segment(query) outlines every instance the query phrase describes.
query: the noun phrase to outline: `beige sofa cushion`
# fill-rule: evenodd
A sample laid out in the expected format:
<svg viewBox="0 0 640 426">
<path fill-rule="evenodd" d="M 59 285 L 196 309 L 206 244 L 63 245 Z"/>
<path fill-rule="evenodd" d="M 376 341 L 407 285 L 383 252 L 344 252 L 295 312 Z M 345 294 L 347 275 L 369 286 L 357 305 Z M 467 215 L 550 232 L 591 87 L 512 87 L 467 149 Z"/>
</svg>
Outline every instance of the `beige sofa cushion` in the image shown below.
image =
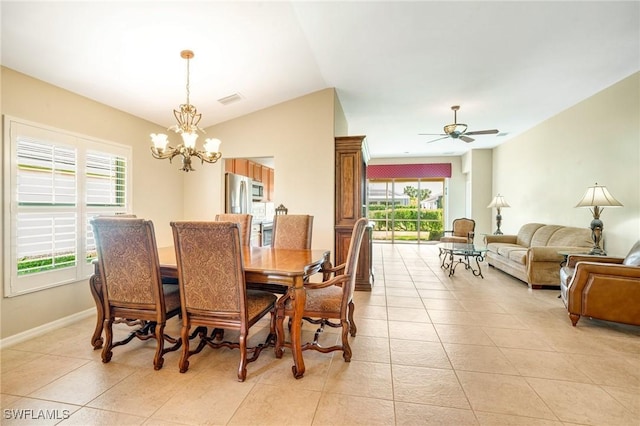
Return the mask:
<svg viewBox="0 0 640 426">
<path fill-rule="evenodd" d="M 539 223 L 529 223 L 522 226 L 519 231 L 517 235 L 517 239 L 516 243 L 521 246 L 526 247 L 531 247 L 531 241 L 533 237 L 537 230 L 546 225 Z"/>
<path fill-rule="evenodd" d="M 563 247 L 568 246 L 589 247 L 593 247 L 593 241 L 591 237 L 591 229 L 586 227 L 585 228 L 561 227 L 551 237 L 548 242 L 547 246 L 554 246 Z"/>
<path fill-rule="evenodd" d="M 550 240 L 555 233 L 563 227 L 558 225 L 544 225 L 536 230 L 535 234 L 531 240 L 530 247 L 543 247 L 552 245 L 554 244 L 550 244 Z"/>
</svg>

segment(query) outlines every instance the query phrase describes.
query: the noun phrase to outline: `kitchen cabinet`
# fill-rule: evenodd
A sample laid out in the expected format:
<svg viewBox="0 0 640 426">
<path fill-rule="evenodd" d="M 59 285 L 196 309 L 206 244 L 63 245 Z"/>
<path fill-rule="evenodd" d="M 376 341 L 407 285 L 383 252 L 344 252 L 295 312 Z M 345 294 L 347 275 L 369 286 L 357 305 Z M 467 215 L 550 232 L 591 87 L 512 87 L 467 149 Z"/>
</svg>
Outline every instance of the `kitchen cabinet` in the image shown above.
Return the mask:
<svg viewBox="0 0 640 426">
<path fill-rule="evenodd" d="M 249 170 L 249 160 L 240 158 L 236 158 L 232 159 L 225 159 L 225 172 L 229 172 L 244 176 L 250 177 Z"/>
<path fill-rule="evenodd" d="M 263 167 L 263 180 L 265 197 L 265 201 L 272 202 L 274 199 L 274 169 L 267 167 Z"/>
<path fill-rule="evenodd" d="M 260 164 L 256 163 L 252 163 L 252 179 L 259 182 L 263 182 L 263 166 Z"/>
<path fill-rule="evenodd" d="M 368 150 L 364 136 L 352 136 L 348 137 L 335 137 L 335 224 L 334 228 L 335 234 L 335 266 L 344 263 L 347 257 L 351 234 L 356 221 L 366 215 L 366 164 L 368 160 Z M 371 291 L 374 280 L 372 262 L 372 246 L 371 229 L 368 228 L 363 239 L 357 268 L 355 290 Z"/>
<path fill-rule="evenodd" d="M 248 177 L 255 181 L 263 183 L 264 188 L 264 201 L 271 202 L 274 198 L 274 169 L 271 168 L 247 159 L 239 158 L 234 158 L 232 159 L 225 159 L 225 172 L 229 172 Z"/>
</svg>

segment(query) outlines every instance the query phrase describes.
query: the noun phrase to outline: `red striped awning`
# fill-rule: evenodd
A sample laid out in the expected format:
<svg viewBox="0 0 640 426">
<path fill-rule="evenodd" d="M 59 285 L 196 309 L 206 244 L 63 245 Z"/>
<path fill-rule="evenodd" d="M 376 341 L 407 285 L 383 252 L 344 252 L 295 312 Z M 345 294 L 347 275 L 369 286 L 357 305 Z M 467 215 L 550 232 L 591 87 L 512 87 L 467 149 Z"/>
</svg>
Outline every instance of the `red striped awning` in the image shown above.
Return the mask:
<svg viewBox="0 0 640 426">
<path fill-rule="evenodd" d="M 367 179 L 373 179 L 408 178 L 447 178 L 451 177 L 451 163 L 432 163 L 428 164 L 400 164 L 378 165 L 367 165 Z"/>
</svg>

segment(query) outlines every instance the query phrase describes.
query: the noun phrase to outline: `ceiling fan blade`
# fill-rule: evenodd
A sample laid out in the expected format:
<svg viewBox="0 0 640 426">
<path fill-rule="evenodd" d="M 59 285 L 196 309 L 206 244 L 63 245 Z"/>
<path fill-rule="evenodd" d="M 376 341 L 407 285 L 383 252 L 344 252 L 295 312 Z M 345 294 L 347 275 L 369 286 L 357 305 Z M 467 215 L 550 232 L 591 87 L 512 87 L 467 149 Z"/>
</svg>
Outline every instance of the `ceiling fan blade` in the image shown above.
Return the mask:
<svg viewBox="0 0 640 426">
<path fill-rule="evenodd" d="M 439 138 L 428 141 L 426 142 L 428 143 L 432 143 L 440 140 L 449 138 L 451 136 L 447 135 L 445 135 Z"/>
<path fill-rule="evenodd" d="M 468 143 L 470 142 L 473 142 L 475 139 L 468 137 L 466 135 L 462 135 L 458 138 Z"/>
<path fill-rule="evenodd" d="M 491 129 L 493 130 L 488 130 L 474 131 L 466 132 L 465 135 L 479 135 L 492 134 L 496 134 L 500 132 L 496 129 Z"/>
<path fill-rule="evenodd" d="M 420 133 L 417 135 L 421 135 L 438 136 L 448 136 L 448 134 L 442 134 L 444 133 L 436 134 L 424 133 Z"/>
</svg>

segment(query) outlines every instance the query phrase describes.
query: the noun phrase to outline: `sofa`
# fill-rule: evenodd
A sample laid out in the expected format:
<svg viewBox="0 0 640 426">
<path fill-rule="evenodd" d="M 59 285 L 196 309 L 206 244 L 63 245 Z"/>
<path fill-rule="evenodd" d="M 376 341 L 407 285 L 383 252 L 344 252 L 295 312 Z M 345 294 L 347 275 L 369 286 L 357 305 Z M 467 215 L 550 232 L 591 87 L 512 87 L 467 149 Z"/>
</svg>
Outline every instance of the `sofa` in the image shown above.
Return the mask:
<svg viewBox="0 0 640 426">
<path fill-rule="evenodd" d="M 631 249 L 625 258 L 607 256 L 569 255 L 565 266 L 560 270 L 561 286 L 561 297 L 568 311 L 572 323 L 574 327 L 582 316 L 635 325 L 640 325 L 640 240 Z"/>
<path fill-rule="evenodd" d="M 486 235 L 485 240 L 487 247 L 486 259 L 489 265 L 501 270 L 527 283 L 530 288 L 535 289 L 560 286 L 560 277 L 559 273 L 561 264 L 569 253 L 588 253 L 593 246 L 590 228 L 580 228 L 538 223 L 527 223 L 521 227 L 517 235 Z"/>
</svg>

